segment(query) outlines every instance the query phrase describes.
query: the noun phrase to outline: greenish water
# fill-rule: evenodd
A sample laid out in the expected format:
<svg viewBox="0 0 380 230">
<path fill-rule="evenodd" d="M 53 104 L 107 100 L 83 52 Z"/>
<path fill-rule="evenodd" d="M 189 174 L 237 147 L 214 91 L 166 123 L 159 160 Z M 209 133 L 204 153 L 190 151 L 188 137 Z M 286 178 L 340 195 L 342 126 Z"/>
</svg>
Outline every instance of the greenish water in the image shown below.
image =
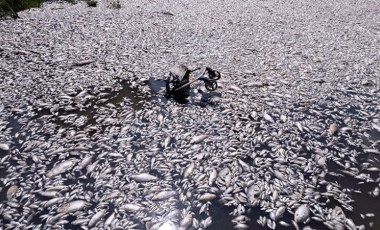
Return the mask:
<svg viewBox="0 0 380 230">
<path fill-rule="evenodd" d="M 32 8 L 39 7 L 42 5 L 43 0 L 0 0 L 0 17 L 9 16 L 16 18 L 18 17 L 17 12 Z"/>
</svg>

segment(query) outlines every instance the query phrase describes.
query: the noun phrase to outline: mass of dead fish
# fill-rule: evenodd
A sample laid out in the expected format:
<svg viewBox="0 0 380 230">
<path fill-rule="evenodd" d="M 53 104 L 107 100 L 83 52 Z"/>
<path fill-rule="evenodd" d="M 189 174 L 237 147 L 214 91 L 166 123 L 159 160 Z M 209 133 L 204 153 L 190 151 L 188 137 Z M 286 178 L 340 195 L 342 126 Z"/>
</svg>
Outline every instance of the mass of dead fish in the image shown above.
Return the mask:
<svg viewBox="0 0 380 230">
<path fill-rule="evenodd" d="M 371 2 L 362 2 L 360 10 L 349 1 L 331 1 L 327 11 L 316 3 L 295 2 L 291 5 L 274 1 L 205 2 L 200 0 L 178 3 L 143 1 L 124 1 L 127 6 L 117 11 L 101 4 L 97 9 L 87 9 L 85 2 L 74 5 L 60 2 L 45 3 L 43 8 L 20 12 L 21 19 L 0 21 L 0 164 L 0 225 L 2 229 L 220 229 L 274 229 L 378 229 L 380 181 L 380 71 L 378 39 L 374 33 L 378 17 Z M 222 73 L 217 92 L 207 92 L 201 84 L 194 84 L 187 104 L 180 104 L 154 91 L 147 80 L 150 76 L 163 77 L 174 63 L 180 62 L 195 66 L 206 63 Z M 338 7 L 367 22 L 362 24 L 346 21 Z M 220 218 L 216 215 L 218 207 L 227 212 L 228 218 Z M 326 29 L 336 26 L 339 30 Z M 307 8 L 315 11 L 305 13 Z"/>
</svg>

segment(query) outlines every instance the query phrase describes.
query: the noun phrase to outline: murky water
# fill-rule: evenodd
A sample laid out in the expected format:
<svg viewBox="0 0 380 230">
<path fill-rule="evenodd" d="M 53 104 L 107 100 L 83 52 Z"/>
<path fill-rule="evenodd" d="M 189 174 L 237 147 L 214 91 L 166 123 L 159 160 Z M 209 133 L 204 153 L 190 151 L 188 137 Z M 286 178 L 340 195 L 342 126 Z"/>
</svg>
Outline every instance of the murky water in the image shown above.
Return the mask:
<svg viewBox="0 0 380 230">
<path fill-rule="evenodd" d="M 82 116 L 86 117 L 86 122 L 78 126 L 83 127 L 96 124 L 96 116 L 100 107 L 119 107 L 125 104 L 135 110 L 141 110 L 148 99 L 148 97 L 140 92 L 137 88 L 132 87 L 127 81 L 123 80 L 120 83 L 121 90 L 100 92 L 101 96 L 96 96 L 96 98 L 91 100 L 84 105 L 84 108 L 78 109 L 74 109 L 69 111 L 61 109 L 53 113 L 48 109 L 43 109 L 39 111 L 36 111 L 36 115 L 31 118 L 31 120 L 35 120 L 43 116 L 51 116 L 49 119 L 56 124 L 62 127 L 71 127 L 70 122 L 66 122 L 60 118 L 60 116 L 75 115 L 78 117 Z"/>
<path fill-rule="evenodd" d="M 149 100 L 154 103 L 167 103 L 168 98 L 164 97 L 165 87 L 165 82 L 162 80 L 151 78 L 148 82 L 153 94 L 149 97 L 145 96 L 136 89 L 131 87 L 127 82 L 120 82 L 121 89 L 116 91 L 103 92 L 102 96 L 88 102 L 84 109 L 78 109 L 69 111 L 59 110 L 54 113 L 47 109 L 37 111 L 35 116 L 30 119 L 31 122 L 36 122 L 42 125 L 48 122 L 52 122 L 59 128 L 72 128 L 79 131 L 88 126 L 92 126 L 97 124 L 96 119 L 100 108 L 112 105 L 116 108 L 126 105 L 135 110 L 140 110 L 144 108 L 144 103 Z M 372 192 L 379 182 L 365 182 L 341 173 L 342 167 L 332 161 L 328 161 L 328 171 L 332 172 L 325 177 L 326 181 L 334 183 L 346 189 L 348 194 L 354 200 L 351 204 L 353 211 L 344 211 L 347 217 L 353 219 L 356 225 L 364 225 L 368 228 L 373 227 L 380 226 L 380 219 L 376 217 L 380 216 L 380 207 L 378 204 L 378 197 L 373 197 Z M 211 225 L 208 229 L 233 229 L 233 218 L 231 214 L 234 210 L 234 206 L 226 206 L 214 200 L 210 206 L 209 211 L 213 221 Z M 380 167 L 380 161 L 379 156 L 369 153 L 364 153 L 363 147 L 359 146 L 352 146 L 351 150 L 360 153 L 356 167 L 365 173 L 376 179 L 380 173 L 376 172 L 369 172 L 361 169 L 360 165 L 368 160 L 373 161 L 373 166 Z M 261 216 L 266 216 L 268 215 L 257 207 L 246 207 L 247 216 L 252 220 L 247 223 L 251 229 L 268 229 L 261 225 L 256 221 Z M 74 184 L 78 181 L 83 184 L 92 184 L 96 181 L 90 178 L 86 179 L 79 179 L 80 173 L 74 173 L 74 177 L 67 178 L 63 176 L 66 185 Z M 9 125 L 12 129 L 12 136 L 23 130 L 23 125 L 18 122 L 19 116 L 9 117 Z M 365 144 L 380 140 L 380 133 L 375 130 L 369 130 L 366 137 L 361 140 Z M 80 125 L 61 119 L 61 116 L 73 115 L 77 117 L 85 116 L 87 121 Z M 47 209 L 39 211 L 38 210 L 32 220 L 33 223 L 45 225 L 41 220 L 42 216 L 48 214 Z M 312 220 L 306 225 L 300 223 L 300 227 L 309 226 L 315 229 L 326 229 L 323 223 Z M 333 208 L 340 205 L 338 201 L 332 198 L 330 199 L 323 199 L 319 202 L 325 202 L 327 208 Z M 64 227 L 67 229 L 79 229 L 79 226 L 69 224 L 77 218 L 71 216 L 67 218 L 68 222 Z M 346 146 L 349 144 L 343 136 L 336 141 L 335 146 Z M 291 213 L 287 212 L 281 220 L 291 223 L 293 216 Z M 262 144 L 254 149 L 254 151 L 259 151 L 264 149 L 272 151 L 268 145 Z M 346 112 L 354 115 L 358 114 L 355 107 L 349 106 Z M 6 188 L 0 192 L 0 201 L 6 201 Z M 115 208 L 112 203 L 108 203 L 109 211 L 105 218 L 109 217 Z M 305 157 L 310 157 L 310 153 L 305 146 L 300 146 Z M 24 135 L 19 137 L 15 137 L 13 141 L 18 143 L 29 135 Z M 151 170 L 149 173 L 158 177 L 162 177 L 158 171 Z M 288 227 L 277 225 L 276 229 L 292 229 L 293 226 Z M 371 217 L 362 217 L 368 212 L 375 214 L 375 218 Z M 242 160 L 248 164 L 252 162 L 252 158 L 248 157 Z M 51 160 L 49 169 L 58 161 L 58 158 Z M 320 136 L 318 141 L 327 143 L 327 139 Z M 0 167 L 0 174 L 4 175 L 6 170 L 4 167 Z M 313 140 L 313 136 L 304 136 L 305 141 L 309 140 Z M 8 153 L 0 149 L 0 156 L 3 157 Z M 133 146 L 132 150 L 137 151 L 141 149 L 139 146 Z M 321 192 L 325 192 L 325 187 L 316 188 Z M 146 228 L 140 221 L 139 228 Z M 83 188 L 91 190 L 93 186 L 88 186 Z M 357 135 L 352 138 L 360 139 L 361 137 Z M 17 162 L 11 162 L 11 165 L 17 165 Z M 208 216 L 198 215 L 202 219 Z M 331 114 L 325 119 L 332 119 Z M 22 149 L 19 143 L 16 148 Z M 44 197 L 39 197 L 43 200 L 49 200 Z M 91 209 L 97 207 L 93 203 Z M 100 159 L 99 164 L 105 162 Z M 31 159 L 26 162 L 33 163 Z M 379 144 L 375 148 L 380 149 Z M 100 154 L 96 152 L 94 157 Z M 4 185 L 1 181 L 0 185 L 4 187 Z M 196 213 L 200 210 L 192 210 Z M 97 132 L 104 132 L 104 129 Z M 27 176 L 25 173 L 20 176 Z M 332 147 L 331 151 L 336 151 Z M 194 96 L 193 92 L 190 96 Z M 47 117 L 47 121 L 43 120 Z M 83 170 L 82 174 L 86 174 Z M 139 138 L 138 133 L 136 138 Z"/>
</svg>

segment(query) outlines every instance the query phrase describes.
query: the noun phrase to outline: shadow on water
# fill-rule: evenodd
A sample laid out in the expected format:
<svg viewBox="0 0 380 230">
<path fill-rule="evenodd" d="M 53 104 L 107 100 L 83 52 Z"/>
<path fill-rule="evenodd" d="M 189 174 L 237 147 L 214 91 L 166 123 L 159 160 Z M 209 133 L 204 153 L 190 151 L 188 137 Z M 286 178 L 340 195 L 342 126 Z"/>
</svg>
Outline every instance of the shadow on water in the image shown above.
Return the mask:
<svg viewBox="0 0 380 230">
<path fill-rule="evenodd" d="M 135 88 L 131 86 L 129 82 L 125 81 L 121 82 L 122 89 L 118 91 L 112 92 L 106 97 L 110 99 L 100 104 L 98 104 L 98 106 L 102 106 L 111 103 L 115 105 L 116 105 L 122 102 L 126 99 L 130 100 L 129 101 L 129 106 L 130 106 L 135 110 L 140 110 L 143 108 L 144 104 L 145 101 L 149 100 L 149 98 L 138 90 L 138 88 Z M 94 111 L 94 108 L 93 107 L 91 113 L 95 112 Z"/>
<path fill-rule="evenodd" d="M 165 96 L 166 90 L 166 82 L 165 80 L 152 77 L 150 77 L 145 83 L 148 85 L 152 93 L 151 98 L 150 96 L 151 101 L 161 103 L 167 103 L 168 99 L 169 98 Z"/>
<path fill-rule="evenodd" d="M 68 110 L 63 108 L 58 109 L 58 111 L 54 112 L 46 108 L 36 112 L 37 114 L 30 119 L 34 120 L 46 115 L 53 117 L 49 118 L 56 124 L 61 127 L 71 127 L 70 123 L 65 121 L 60 118 L 62 116 L 73 115 L 86 117 L 86 121 L 78 127 L 83 127 L 96 124 L 96 116 L 98 113 L 98 109 L 102 107 L 107 107 L 111 106 L 117 109 L 123 103 L 135 110 L 141 110 L 143 107 L 145 102 L 150 99 L 147 96 L 140 92 L 138 88 L 132 87 L 130 83 L 125 80 L 121 80 L 120 83 L 121 89 L 115 91 L 107 90 L 99 93 L 104 96 L 99 96 L 91 100 L 81 108 L 76 108 Z"/>
<path fill-rule="evenodd" d="M 224 206 L 224 205 L 217 202 L 213 202 L 210 208 L 210 215 L 212 218 L 212 223 L 207 229 L 211 230 L 228 229 L 233 229 L 232 216 L 229 214 L 235 209 L 232 207 Z"/>
<path fill-rule="evenodd" d="M 154 94 L 161 94 L 161 95 L 165 94 L 166 88 L 166 82 L 165 80 L 152 77 L 150 77 L 147 82 L 146 82 Z"/>
</svg>

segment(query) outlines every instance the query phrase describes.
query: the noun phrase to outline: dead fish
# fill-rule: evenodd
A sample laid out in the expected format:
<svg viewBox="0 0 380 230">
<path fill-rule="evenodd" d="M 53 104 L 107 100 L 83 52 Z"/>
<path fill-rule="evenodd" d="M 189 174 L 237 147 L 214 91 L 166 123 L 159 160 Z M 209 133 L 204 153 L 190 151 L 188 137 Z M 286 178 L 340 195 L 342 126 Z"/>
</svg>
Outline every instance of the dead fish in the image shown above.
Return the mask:
<svg viewBox="0 0 380 230">
<path fill-rule="evenodd" d="M 106 209 L 103 209 L 99 211 L 93 215 L 89 222 L 88 226 L 91 227 L 95 226 L 98 221 L 106 214 Z"/>
<path fill-rule="evenodd" d="M 252 119 L 256 119 L 258 114 L 257 113 L 256 111 L 252 111 L 250 114 L 250 116 Z"/>
<path fill-rule="evenodd" d="M 297 122 L 295 123 L 299 131 L 303 132 L 303 128 L 300 122 Z"/>
<path fill-rule="evenodd" d="M 355 224 L 352 219 L 348 218 L 346 220 L 346 226 L 348 229 L 349 230 L 356 230 L 357 229 Z"/>
<path fill-rule="evenodd" d="M 160 124 L 162 124 L 163 120 L 164 122 L 164 117 L 162 113 L 159 113 L 157 118 Z"/>
<path fill-rule="evenodd" d="M 193 219 L 191 214 L 186 214 L 182 220 L 181 219 L 180 225 L 181 229 L 188 229 L 188 226 L 189 228 L 192 224 L 193 222 Z"/>
<path fill-rule="evenodd" d="M 7 198 L 8 200 L 12 199 L 19 189 L 20 188 L 16 185 L 12 185 L 7 191 Z"/>
<path fill-rule="evenodd" d="M 88 157 L 83 158 L 83 160 L 79 163 L 77 168 L 79 169 L 77 170 L 81 170 L 88 166 L 91 162 L 92 160 L 92 156 L 88 156 Z"/>
<path fill-rule="evenodd" d="M 114 211 L 106 220 L 104 225 L 107 227 L 110 226 L 115 219 L 116 215 Z"/>
<path fill-rule="evenodd" d="M 373 123 L 372 122 L 372 127 L 378 131 L 379 133 L 380 131 L 380 125 Z"/>
<path fill-rule="evenodd" d="M 96 161 L 95 162 L 91 164 L 86 167 L 86 174 L 90 174 L 94 171 L 97 166 L 99 162 L 98 160 Z"/>
<path fill-rule="evenodd" d="M 103 196 L 102 200 L 104 201 L 113 199 L 118 198 L 125 195 L 123 194 L 125 193 L 120 192 L 122 191 L 116 190 L 112 192 Z"/>
<path fill-rule="evenodd" d="M 317 165 L 321 166 L 322 167 L 326 167 L 327 163 L 325 162 L 327 162 L 327 158 L 324 156 L 317 155 Z"/>
<path fill-rule="evenodd" d="M 53 216 L 49 216 L 46 221 L 47 224 L 51 225 L 56 223 L 60 221 L 63 216 L 67 214 L 63 213 L 60 213 L 58 214 Z"/>
<path fill-rule="evenodd" d="M 153 196 L 152 200 L 155 201 L 159 201 L 166 200 L 176 195 L 176 192 L 174 191 L 168 190 L 170 191 L 162 191 L 158 193 L 154 196 Z"/>
<path fill-rule="evenodd" d="M 241 88 L 235 85 L 231 85 L 230 88 L 231 89 L 237 92 L 241 92 L 243 90 Z"/>
<path fill-rule="evenodd" d="M 136 181 L 139 182 L 146 182 L 158 180 L 159 179 L 155 176 L 151 175 L 147 173 L 140 173 L 142 174 L 133 175 L 131 178 Z"/>
<path fill-rule="evenodd" d="M 235 225 L 234 226 L 235 229 L 240 229 L 244 230 L 245 229 L 249 229 L 249 226 L 247 224 L 243 223 L 239 223 Z"/>
<path fill-rule="evenodd" d="M 287 116 L 283 114 L 280 115 L 280 119 L 282 122 L 286 122 L 287 120 Z"/>
<path fill-rule="evenodd" d="M 49 200 L 45 203 L 44 202 L 43 207 L 48 208 L 46 207 L 50 207 L 54 205 L 62 202 L 62 200 L 63 202 L 65 198 L 63 197 L 56 197 L 58 198 L 54 198 Z"/>
<path fill-rule="evenodd" d="M 162 11 L 162 14 L 171 16 L 175 16 L 174 13 L 173 13 L 169 11 Z"/>
<path fill-rule="evenodd" d="M 278 180 L 286 181 L 287 180 L 287 176 L 283 173 L 279 171 L 275 170 L 273 171 L 275 172 L 273 172 L 276 178 L 280 179 Z"/>
<path fill-rule="evenodd" d="M 378 187 L 376 187 L 372 193 L 373 196 L 375 197 L 379 196 L 380 192 L 380 188 Z"/>
<path fill-rule="evenodd" d="M 380 152 L 376 149 L 371 149 L 365 148 L 367 149 L 363 149 L 363 150 L 365 153 L 380 154 Z"/>
<path fill-rule="evenodd" d="M 367 168 L 364 170 L 372 172 L 376 172 L 380 171 L 380 169 L 376 167 L 371 167 Z"/>
<path fill-rule="evenodd" d="M 18 202 L 11 201 L 8 201 L 6 204 L 11 207 L 13 208 L 17 208 L 21 206 L 20 205 Z"/>
<path fill-rule="evenodd" d="M 4 143 L 0 143 L 0 149 L 6 151 L 8 151 L 10 149 L 9 145 Z"/>
<path fill-rule="evenodd" d="M 71 222 L 72 225 L 81 225 L 85 224 L 89 222 L 89 219 L 87 218 L 83 218 L 85 219 L 77 219 Z"/>
<path fill-rule="evenodd" d="M 245 85 L 248 87 L 262 87 L 266 85 L 266 84 L 260 81 L 253 81 L 255 82 L 250 82 Z"/>
<path fill-rule="evenodd" d="M 47 197 L 53 198 L 62 196 L 63 195 L 56 191 L 39 191 L 38 194 L 42 196 Z"/>
<path fill-rule="evenodd" d="M 95 61 L 93 60 L 84 60 L 82 61 L 76 62 L 72 64 L 72 67 L 79 66 L 77 67 L 87 65 L 92 63 Z"/>
<path fill-rule="evenodd" d="M 208 182 L 209 186 L 212 186 L 216 180 L 218 175 L 218 173 L 216 169 L 214 168 L 213 168 L 210 173 L 209 179 Z"/>
<path fill-rule="evenodd" d="M 278 208 L 275 213 L 275 220 L 277 220 L 281 218 L 285 212 L 286 211 L 286 207 L 284 206 L 282 206 Z"/>
<path fill-rule="evenodd" d="M 195 136 L 191 139 L 190 143 L 192 144 L 196 144 L 199 143 L 203 141 L 207 138 L 208 138 L 208 135 L 197 135 L 199 136 Z"/>
<path fill-rule="evenodd" d="M 47 174 L 48 177 L 53 177 L 57 175 L 61 174 L 68 171 L 69 170 L 75 165 L 77 161 L 75 160 L 68 160 L 63 162 L 62 162 L 53 167 Z"/>
<path fill-rule="evenodd" d="M 201 221 L 201 225 L 203 229 L 207 229 L 212 223 L 212 217 L 210 217 L 212 216 L 208 217 L 204 220 Z"/>
<path fill-rule="evenodd" d="M 186 178 L 190 176 L 193 172 L 195 167 L 195 163 L 193 162 L 191 162 L 189 166 L 185 169 L 183 173 L 183 177 Z"/>
<path fill-rule="evenodd" d="M 135 204 L 126 204 L 122 206 L 122 210 L 123 209 L 126 211 L 132 212 L 136 212 L 140 211 L 144 209 L 142 206 Z"/>
<path fill-rule="evenodd" d="M 285 227 L 289 227 L 292 226 L 284 221 L 280 221 L 279 224 Z"/>
<path fill-rule="evenodd" d="M 164 143 L 164 147 L 166 148 L 169 147 L 171 141 L 171 137 L 169 136 L 165 139 Z"/>
<path fill-rule="evenodd" d="M 329 132 L 331 135 L 335 135 L 339 132 L 339 128 L 337 124 L 336 123 L 332 123 L 334 124 L 331 124 L 329 128 Z"/>
<path fill-rule="evenodd" d="M 226 109 L 222 111 L 221 114 L 226 114 L 232 111 L 231 109 Z"/>
<path fill-rule="evenodd" d="M 177 226 L 172 222 L 173 221 L 168 220 L 159 227 L 158 230 L 178 230 Z"/>
<path fill-rule="evenodd" d="M 267 121 L 272 122 L 270 123 L 274 123 L 274 121 L 272 117 L 273 116 L 271 116 L 266 112 L 263 113 L 263 118 Z"/>
<path fill-rule="evenodd" d="M 211 193 L 206 193 L 202 194 L 199 198 L 199 200 L 204 201 L 210 201 L 216 198 L 216 195 Z"/>
<path fill-rule="evenodd" d="M 75 200 L 64 204 L 57 209 L 57 212 L 62 213 L 69 213 L 84 209 L 87 207 L 88 203 L 86 201 L 82 200 Z"/>
<path fill-rule="evenodd" d="M 307 205 L 305 204 L 301 204 L 296 210 L 294 214 L 294 221 L 297 223 L 303 223 L 309 218 L 310 212 L 310 211 Z"/>
</svg>

